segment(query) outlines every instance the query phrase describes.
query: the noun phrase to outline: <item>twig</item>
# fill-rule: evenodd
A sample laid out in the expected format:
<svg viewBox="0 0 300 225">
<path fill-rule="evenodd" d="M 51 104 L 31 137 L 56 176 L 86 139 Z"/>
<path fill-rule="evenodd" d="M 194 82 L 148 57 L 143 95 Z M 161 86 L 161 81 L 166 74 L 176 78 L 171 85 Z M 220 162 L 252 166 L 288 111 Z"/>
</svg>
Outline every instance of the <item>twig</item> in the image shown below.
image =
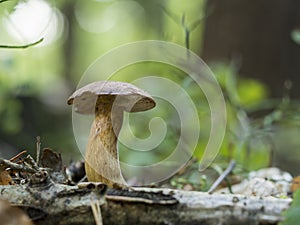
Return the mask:
<svg viewBox="0 0 300 225">
<path fill-rule="evenodd" d="M 26 164 L 27 162 L 31 168 L 32 167 L 34 170 L 39 171 L 40 170 L 37 164 L 34 160 L 29 154 L 24 160 Z"/>
<path fill-rule="evenodd" d="M 208 193 L 212 194 L 215 190 L 219 185 L 228 175 L 234 168 L 236 164 L 235 160 L 231 160 L 228 166 L 224 172 L 219 176 L 217 180 L 216 180 L 208 191 Z"/>
<path fill-rule="evenodd" d="M 35 42 L 29 44 L 23 45 L 15 45 L 17 46 L 13 45 L 0 45 L 0 48 L 15 49 L 23 49 L 36 45 L 40 43 L 45 39 L 43 38 L 41 38 L 41 39 Z"/>
<path fill-rule="evenodd" d="M 40 163 L 41 151 L 41 145 L 40 136 L 37 136 L 36 139 L 36 152 L 37 150 L 36 155 L 36 163 L 38 167 Z"/>
<path fill-rule="evenodd" d="M 11 168 L 12 170 L 26 172 L 31 173 L 33 173 L 38 172 L 36 170 L 25 165 L 19 164 L 14 163 L 8 160 L 0 158 L 0 166 L 4 168 Z"/>
<path fill-rule="evenodd" d="M 26 153 L 28 152 L 25 150 L 19 153 L 15 156 L 10 159 L 9 161 L 13 162 L 20 158 L 21 157 Z"/>
<path fill-rule="evenodd" d="M 97 225 L 103 225 L 103 223 L 102 218 L 100 205 L 99 200 L 94 200 L 96 199 L 91 198 L 91 206 L 93 214 L 96 224 Z"/>
<path fill-rule="evenodd" d="M 0 3 L 0 4 L 6 2 L 10 0 L 1 0 Z"/>
<path fill-rule="evenodd" d="M 161 8 L 165 14 L 171 18 L 175 23 L 181 27 L 184 33 L 185 39 L 185 47 L 188 49 L 190 49 L 190 38 L 191 32 L 195 30 L 203 21 L 203 20 L 207 18 L 207 16 L 202 16 L 201 18 L 194 21 L 189 25 L 186 22 L 185 18 L 185 14 L 182 15 L 181 18 L 177 15 L 166 9 L 165 7 L 161 6 Z M 188 52 L 187 51 L 189 57 L 189 50 Z"/>
</svg>

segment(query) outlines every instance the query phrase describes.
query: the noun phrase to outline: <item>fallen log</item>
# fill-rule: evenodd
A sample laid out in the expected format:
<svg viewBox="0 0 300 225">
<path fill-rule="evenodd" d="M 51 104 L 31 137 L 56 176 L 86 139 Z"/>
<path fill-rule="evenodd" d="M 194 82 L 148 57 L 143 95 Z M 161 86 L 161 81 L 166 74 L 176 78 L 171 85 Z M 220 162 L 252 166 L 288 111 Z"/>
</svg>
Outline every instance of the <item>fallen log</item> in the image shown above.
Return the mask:
<svg viewBox="0 0 300 225">
<path fill-rule="evenodd" d="M 140 188 L 135 188 L 135 191 L 157 193 L 171 196 L 178 202 L 169 204 L 165 201 L 157 202 L 149 202 L 135 201 L 129 198 L 125 200 L 123 196 L 119 198 L 116 196 L 106 196 L 107 202 L 103 207 L 103 222 L 109 224 L 197 224 L 228 224 L 232 225 L 237 224 L 245 224 L 249 225 L 254 224 L 276 224 L 283 219 L 281 213 L 288 208 L 292 200 L 290 199 L 280 199 L 272 197 L 258 198 L 260 197 L 249 197 L 241 195 L 223 194 L 210 194 L 202 192 L 187 191 L 166 189 Z"/>
<path fill-rule="evenodd" d="M 24 210 L 36 225 L 48 225 L 59 224 L 57 225 L 94 224 L 95 220 L 92 213 L 91 207 L 92 203 L 96 201 L 100 205 L 104 203 L 104 195 L 106 186 L 102 184 L 89 184 L 82 186 L 72 186 L 53 183 L 51 180 L 47 180 L 42 186 L 40 182 L 39 185 L 32 184 L 16 185 L 0 185 L 0 199 L 9 201 L 12 206 L 18 207 Z"/>
<path fill-rule="evenodd" d="M 255 225 L 262 224 L 276 224 L 282 220 L 282 212 L 290 206 L 292 199 L 280 199 L 272 197 L 258 197 L 228 194 L 210 194 L 202 192 L 189 191 L 155 188 L 136 188 L 128 190 L 117 190 L 109 189 L 104 196 L 104 186 L 96 183 L 87 184 L 76 186 L 71 186 L 51 183 L 43 187 L 39 186 L 35 187 L 31 185 L 0 185 L 0 199 L 6 199 L 12 204 L 24 209 L 36 225 L 58 224 L 61 225 L 83 224 L 81 225 L 95 224 L 91 208 L 91 199 L 98 199 L 101 205 L 103 224 L 116 224 L 120 225 L 124 224 L 141 224 L 145 225 L 149 224 L 204 224 L 208 225 L 213 224 L 228 224 L 232 225 L 239 224 Z"/>
</svg>

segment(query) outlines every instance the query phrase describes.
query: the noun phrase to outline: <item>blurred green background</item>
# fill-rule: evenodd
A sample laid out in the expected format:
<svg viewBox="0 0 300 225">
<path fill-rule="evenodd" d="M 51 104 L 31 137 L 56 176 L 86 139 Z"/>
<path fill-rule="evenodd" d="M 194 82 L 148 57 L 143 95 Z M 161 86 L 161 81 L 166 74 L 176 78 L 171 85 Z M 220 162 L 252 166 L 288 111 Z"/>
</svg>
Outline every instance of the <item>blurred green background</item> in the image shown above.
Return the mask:
<svg viewBox="0 0 300 225">
<path fill-rule="evenodd" d="M 123 44 L 141 40 L 159 40 L 168 41 L 187 47 L 203 58 L 215 74 L 223 91 L 227 107 L 227 129 L 221 151 L 216 161 L 234 158 L 248 170 L 274 165 L 295 174 L 299 174 L 300 146 L 300 124 L 299 103 L 300 91 L 298 87 L 300 68 L 300 3 L 296 1 L 252 1 L 240 0 L 222 1 L 214 0 L 210 1 L 198 0 L 189 1 L 175 0 L 71 0 L 49 1 L 37 0 L 11 1 L 0 2 L 0 45 L 16 46 L 32 43 L 43 37 L 44 41 L 36 46 L 24 49 L 0 48 L 0 157 L 8 158 L 22 150 L 28 150 L 31 154 L 35 155 L 35 137 L 41 136 L 42 146 L 52 148 L 62 154 L 66 163 L 82 158 L 72 133 L 71 108 L 66 103 L 67 98 L 76 88 L 77 84 L 87 68 L 100 56 Z M 159 74 L 173 80 L 187 90 L 197 107 L 201 125 L 201 134 L 194 156 L 201 159 L 210 131 L 210 111 L 204 95 L 183 72 L 169 66 L 152 63 L 143 63 L 125 69 L 115 76 L 120 80 L 128 80 L 132 74 Z M 165 157 L 178 139 L 177 128 L 171 127 L 168 132 L 159 154 L 147 157 L 149 163 Z M 137 122 L 131 124 L 137 136 L 144 138 L 148 135 L 145 122 L 137 117 Z M 160 114 L 167 122 L 178 120 L 178 116 L 172 107 L 167 106 Z M 135 161 L 138 156 L 121 154 L 124 161 Z M 147 163 L 144 158 L 141 163 Z"/>
</svg>

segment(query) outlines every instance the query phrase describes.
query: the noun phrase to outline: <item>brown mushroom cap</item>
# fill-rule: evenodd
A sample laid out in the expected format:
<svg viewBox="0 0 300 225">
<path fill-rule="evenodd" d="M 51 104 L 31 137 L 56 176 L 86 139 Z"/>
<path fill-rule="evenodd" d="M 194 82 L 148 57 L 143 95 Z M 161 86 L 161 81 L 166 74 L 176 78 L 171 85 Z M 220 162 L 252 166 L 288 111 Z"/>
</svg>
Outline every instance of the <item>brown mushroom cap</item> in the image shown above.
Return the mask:
<svg viewBox="0 0 300 225">
<path fill-rule="evenodd" d="M 110 97 L 112 96 L 116 96 L 116 101 L 115 99 L 116 106 L 123 107 L 124 111 L 134 112 L 145 111 L 155 107 L 156 104 L 154 100 L 148 93 L 133 85 L 129 83 L 122 82 L 116 81 L 98 81 L 89 84 L 75 91 L 69 98 L 67 102 L 70 105 L 74 104 L 75 110 L 77 113 L 86 114 L 95 114 L 95 106 L 98 96 L 106 96 Z"/>
</svg>

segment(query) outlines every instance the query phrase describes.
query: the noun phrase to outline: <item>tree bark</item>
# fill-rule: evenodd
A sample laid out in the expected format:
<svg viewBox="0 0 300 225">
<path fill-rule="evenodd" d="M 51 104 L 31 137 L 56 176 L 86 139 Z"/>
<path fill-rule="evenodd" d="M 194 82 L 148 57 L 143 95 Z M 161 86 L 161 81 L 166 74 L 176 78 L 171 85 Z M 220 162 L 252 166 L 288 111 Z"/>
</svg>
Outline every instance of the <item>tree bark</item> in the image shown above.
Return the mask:
<svg viewBox="0 0 300 225">
<path fill-rule="evenodd" d="M 61 225 L 90 224 L 94 224 L 94 219 L 91 208 L 91 202 L 95 199 L 99 200 L 100 204 L 104 204 L 104 186 L 91 186 L 81 188 L 81 187 L 56 184 L 53 183 L 46 186 L 12 185 L 0 185 L 0 198 L 9 201 L 13 206 L 17 206 L 24 210 L 33 221 L 35 225 L 51 225 L 56 224 Z"/>
</svg>

